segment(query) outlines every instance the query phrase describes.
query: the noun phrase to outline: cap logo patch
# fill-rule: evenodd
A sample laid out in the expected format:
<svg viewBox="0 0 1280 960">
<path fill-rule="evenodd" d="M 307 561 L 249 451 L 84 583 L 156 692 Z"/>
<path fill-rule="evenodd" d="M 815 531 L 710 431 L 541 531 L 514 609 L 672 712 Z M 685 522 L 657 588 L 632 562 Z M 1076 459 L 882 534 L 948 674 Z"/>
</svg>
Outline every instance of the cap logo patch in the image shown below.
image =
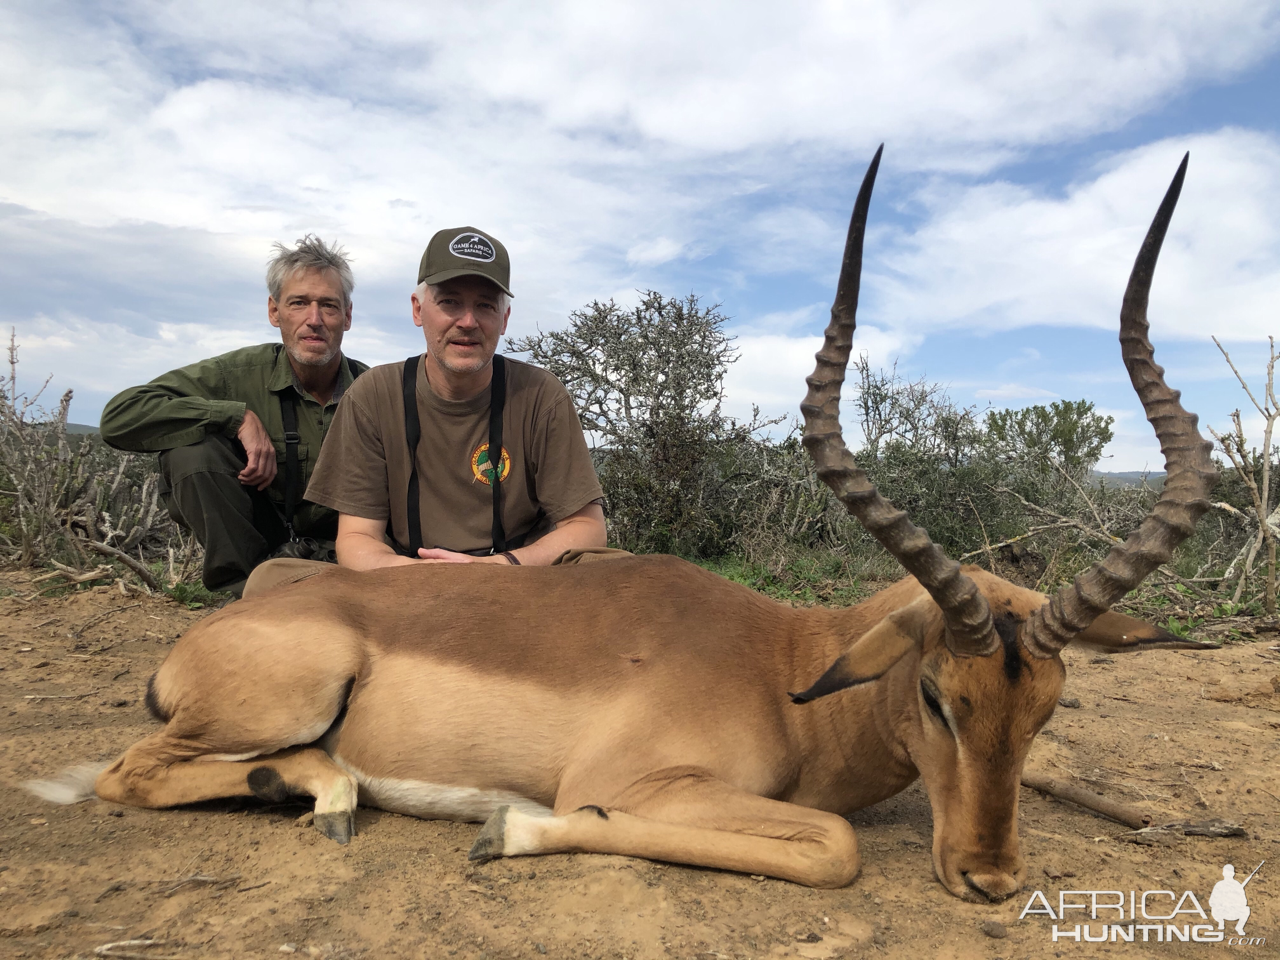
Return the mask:
<svg viewBox="0 0 1280 960">
<path fill-rule="evenodd" d="M 493 262 L 496 256 L 495 248 L 487 238 L 474 232 L 467 232 L 459 235 L 451 241 L 448 247 L 449 252 L 458 257 L 466 259 L 484 262 Z"/>
</svg>

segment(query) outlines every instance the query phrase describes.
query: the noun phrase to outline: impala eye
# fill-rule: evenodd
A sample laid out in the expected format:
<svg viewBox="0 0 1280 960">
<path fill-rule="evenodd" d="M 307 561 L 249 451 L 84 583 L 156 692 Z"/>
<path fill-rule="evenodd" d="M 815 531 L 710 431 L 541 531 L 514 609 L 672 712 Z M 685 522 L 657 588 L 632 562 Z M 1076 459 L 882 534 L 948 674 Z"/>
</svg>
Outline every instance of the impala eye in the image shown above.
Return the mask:
<svg viewBox="0 0 1280 960">
<path fill-rule="evenodd" d="M 950 729 L 949 725 L 937 696 L 934 694 L 926 683 L 922 680 L 921 685 L 921 693 L 927 707 L 932 714 L 946 727 Z"/>
</svg>

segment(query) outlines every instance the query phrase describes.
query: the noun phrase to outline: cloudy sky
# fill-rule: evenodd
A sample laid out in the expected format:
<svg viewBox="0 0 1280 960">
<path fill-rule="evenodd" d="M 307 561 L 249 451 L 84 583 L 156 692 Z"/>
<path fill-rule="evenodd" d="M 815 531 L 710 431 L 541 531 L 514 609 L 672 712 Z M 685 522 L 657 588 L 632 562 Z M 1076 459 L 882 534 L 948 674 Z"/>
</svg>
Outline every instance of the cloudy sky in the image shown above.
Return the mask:
<svg viewBox="0 0 1280 960">
<path fill-rule="evenodd" d="M 0 5 L 0 323 L 18 331 L 21 385 L 75 389 L 72 420 L 93 424 L 113 392 L 204 356 L 269 338 L 262 276 L 271 243 L 315 232 L 350 251 L 358 280 L 348 353 L 368 362 L 391 362 L 423 348 L 407 304 L 424 242 L 438 228 L 472 223 L 503 239 L 513 255 L 513 335 L 561 325 L 570 311 L 596 298 L 633 302 L 638 288 L 700 295 L 730 315 L 741 355 L 729 378 L 730 411 L 795 412 L 833 291 L 850 205 L 876 144 L 887 144 L 872 210 L 857 344 L 877 363 L 946 384 L 955 399 L 984 408 L 1087 398 L 1118 419 L 1105 470 L 1163 466 L 1119 360 L 1115 331 L 1121 293 L 1143 233 L 1183 152 L 1192 152 L 1188 181 L 1156 276 L 1150 318 L 1158 358 L 1201 420 L 1220 427 L 1245 399 L 1209 338 L 1215 332 L 1250 377 L 1262 375 L 1267 334 L 1280 332 L 1280 2 L 1147 0 L 753 2 L 333 3 L 14 2 Z"/>
</svg>

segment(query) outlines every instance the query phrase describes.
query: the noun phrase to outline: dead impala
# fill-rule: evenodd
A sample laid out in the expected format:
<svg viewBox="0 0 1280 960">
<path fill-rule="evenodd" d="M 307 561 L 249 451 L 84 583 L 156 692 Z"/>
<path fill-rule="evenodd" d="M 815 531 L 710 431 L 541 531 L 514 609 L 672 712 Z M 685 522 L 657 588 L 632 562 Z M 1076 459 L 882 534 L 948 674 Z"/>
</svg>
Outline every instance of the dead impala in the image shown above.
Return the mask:
<svg viewBox="0 0 1280 960">
<path fill-rule="evenodd" d="M 132 746 L 93 780 L 82 772 L 31 787 L 63 803 L 92 796 L 142 807 L 166 807 L 224 796 L 315 797 L 315 826 L 342 844 L 353 834 L 356 801 L 412 816 L 487 821 L 470 853 L 473 859 L 573 851 L 628 855 L 772 876 L 823 888 L 849 884 L 859 872 L 858 843 L 844 815 L 893 795 L 921 776 L 934 812 L 933 864 L 940 881 L 957 897 L 1003 899 L 1019 888 L 1023 873 L 1017 834 L 1019 779 L 1032 739 L 1053 713 L 1065 675 L 1058 651 L 1073 641 L 1120 651 L 1203 646 L 1107 610 L 1169 557 L 1203 513 L 1215 474 L 1206 442 L 1153 361 L 1145 313 L 1154 265 L 1185 174 L 1185 157 L 1138 255 L 1123 302 L 1120 330 L 1123 360 L 1167 458 L 1168 478 L 1158 504 L 1130 538 L 1050 599 L 978 569 L 960 567 L 872 487 L 841 439 L 837 408 L 855 324 L 864 231 L 879 150 L 856 200 L 830 325 L 802 408 L 807 446 L 823 480 L 911 575 L 852 609 L 793 609 L 671 557 L 646 556 L 548 568 L 453 565 L 357 572 L 338 568 L 233 604 L 199 623 L 180 639 L 148 687 L 147 703 L 165 727 Z"/>
</svg>

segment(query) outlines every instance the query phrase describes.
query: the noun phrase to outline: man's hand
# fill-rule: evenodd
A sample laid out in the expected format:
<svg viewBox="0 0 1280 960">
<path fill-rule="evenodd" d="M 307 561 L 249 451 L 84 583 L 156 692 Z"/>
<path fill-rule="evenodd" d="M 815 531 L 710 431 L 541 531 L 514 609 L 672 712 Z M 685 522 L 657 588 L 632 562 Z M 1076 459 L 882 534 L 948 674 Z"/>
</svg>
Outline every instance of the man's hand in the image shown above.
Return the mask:
<svg viewBox="0 0 1280 960">
<path fill-rule="evenodd" d="M 441 548 L 420 548 L 417 555 L 422 561 L 440 563 L 496 563 L 510 566 L 510 561 L 500 554 L 496 555 L 475 556 L 456 552 Z"/>
<path fill-rule="evenodd" d="M 250 410 L 246 408 L 244 418 L 237 432 L 237 437 L 247 453 L 247 466 L 237 476 L 242 484 L 253 486 L 260 491 L 271 485 L 277 474 L 276 450 L 272 441 L 259 418 Z"/>
</svg>

